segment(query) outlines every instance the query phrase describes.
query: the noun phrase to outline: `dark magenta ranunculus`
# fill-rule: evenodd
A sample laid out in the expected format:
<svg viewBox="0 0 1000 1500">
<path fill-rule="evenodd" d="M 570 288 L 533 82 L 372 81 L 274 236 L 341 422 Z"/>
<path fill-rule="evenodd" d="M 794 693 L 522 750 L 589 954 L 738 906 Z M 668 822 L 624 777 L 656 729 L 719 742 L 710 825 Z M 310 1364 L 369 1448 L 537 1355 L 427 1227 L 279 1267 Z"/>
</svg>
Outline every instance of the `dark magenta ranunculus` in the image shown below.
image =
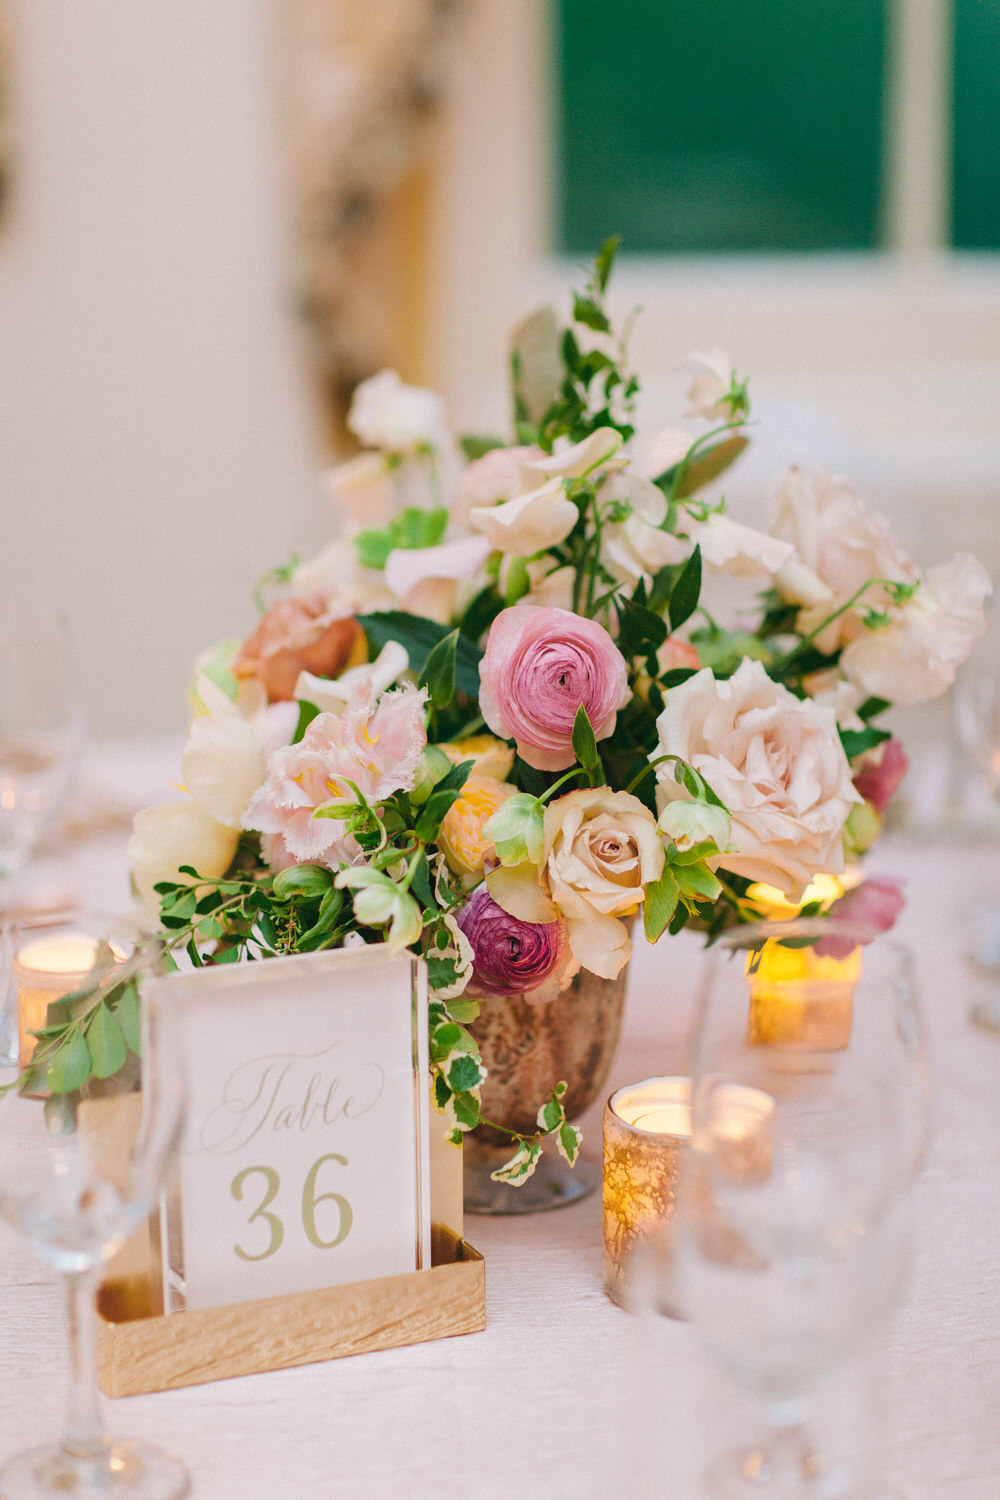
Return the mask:
<svg viewBox="0 0 1000 1500">
<path fill-rule="evenodd" d="M 469 992 L 497 996 L 513 996 L 534 989 L 550 976 L 562 955 L 564 939 L 564 925 L 561 920 L 548 923 L 530 923 L 512 916 L 496 903 L 484 885 L 476 889 L 457 915 L 458 924 L 474 950 L 474 966 Z"/>
</svg>

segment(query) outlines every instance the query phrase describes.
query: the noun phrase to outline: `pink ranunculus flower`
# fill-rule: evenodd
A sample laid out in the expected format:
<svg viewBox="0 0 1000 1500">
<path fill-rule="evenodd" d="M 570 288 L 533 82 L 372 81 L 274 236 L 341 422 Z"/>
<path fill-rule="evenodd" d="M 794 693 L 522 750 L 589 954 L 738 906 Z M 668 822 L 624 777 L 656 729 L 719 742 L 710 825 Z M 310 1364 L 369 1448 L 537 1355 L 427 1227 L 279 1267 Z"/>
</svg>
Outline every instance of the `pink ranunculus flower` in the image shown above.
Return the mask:
<svg viewBox="0 0 1000 1500">
<path fill-rule="evenodd" d="M 332 868 L 354 862 L 359 851 L 343 820 L 313 816 L 316 810 L 332 802 L 355 800 L 349 781 L 354 783 L 370 803 L 380 802 L 398 790 L 412 789 L 420 756 L 426 742 L 423 714 L 426 692 L 409 685 L 376 696 L 371 683 L 361 683 L 339 716 L 330 712 L 320 713 L 309 725 L 301 742 L 277 751 L 269 758 L 267 779 L 251 801 L 243 818 L 243 827 L 281 838 L 275 848 L 301 862 L 325 863 Z"/>
<path fill-rule="evenodd" d="M 891 738 L 866 755 L 854 777 L 854 787 L 875 809 L 881 816 L 885 811 L 908 770 L 908 760 L 901 742 L 895 738 Z"/>
<path fill-rule="evenodd" d="M 537 770 L 563 770 L 575 763 L 571 734 L 578 709 L 583 705 L 598 741 L 614 732 L 617 712 L 630 698 L 626 663 L 607 631 L 598 623 L 562 609 L 517 605 L 502 612 L 492 624 L 480 670 L 482 684 L 480 706 L 488 727 L 501 738 L 514 738 L 520 757 Z"/>
</svg>

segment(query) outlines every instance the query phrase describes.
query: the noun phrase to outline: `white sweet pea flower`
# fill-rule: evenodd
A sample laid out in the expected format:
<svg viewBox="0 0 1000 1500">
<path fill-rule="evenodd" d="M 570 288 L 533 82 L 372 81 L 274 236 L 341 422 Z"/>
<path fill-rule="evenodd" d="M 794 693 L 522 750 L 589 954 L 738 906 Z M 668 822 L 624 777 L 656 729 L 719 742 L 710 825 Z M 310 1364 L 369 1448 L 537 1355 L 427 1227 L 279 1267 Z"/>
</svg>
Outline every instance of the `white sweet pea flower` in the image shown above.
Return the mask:
<svg viewBox="0 0 1000 1500">
<path fill-rule="evenodd" d="M 635 446 L 630 472 L 644 478 L 654 480 L 677 465 L 686 455 L 692 444 L 691 434 L 679 429 L 666 429 L 647 439 L 639 439 Z"/>
<path fill-rule="evenodd" d="M 558 447 L 550 457 L 532 458 L 525 463 L 525 468 L 544 476 L 558 476 L 562 478 L 584 477 L 616 457 L 623 445 L 622 435 L 614 428 L 600 428 L 576 444 L 562 448 Z M 623 458 L 619 462 L 623 464 L 628 461 Z"/>
<path fill-rule="evenodd" d="M 369 610 L 392 609 L 397 602 L 384 582 L 382 572 L 362 567 L 350 538 L 341 537 L 335 539 L 313 558 L 299 565 L 293 574 L 292 585 L 295 595 L 300 598 L 323 597 L 343 615 L 364 613 Z"/>
<path fill-rule="evenodd" d="M 459 477 L 451 513 L 452 523 L 467 524 L 472 507 L 488 507 L 516 497 L 522 493 L 539 487 L 539 474 L 526 469 L 527 463 L 547 457 L 538 446 L 521 446 L 493 449 L 467 465 Z"/>
<path fill-rule="evenodd" d="M 385 583 L 411 613 L 424 614 L 446 624 L 451 618 L 458 584 L 472 582 L 480 573 L 492 551 L 489 541 L 481 536 L 470 536 L 422 549 L 394 549 L 387 558 L 385 569 Z"/>
<path fill-rule="evenodd" d="M 384 526 L 398 510 L 397 489 L 386 456 L 380 452 L 364 452 L 328 470 L 324 476 L 324 484 L 338 513 L 348 515 L 354 525 L 368 527 Z"/>
<path fill-rule="evenodd" d="M 561 477 L 554 477 L 538 488 L 495 507 L 473 507 L 470 513 L 470 524 L 484 534 L 493 550 L 527 557 L 549 549 L 565 539 L 576 524 L 580 514 L 577 507 L 566 495 Z"/>
<path fill-rule="evenodd" d="M 385 370 L 360 383 L 354 393 L 346 424 L 366 446 L 390 452 L 403 452 L 424 446 L 440 451 L 450 448 L 451 440 L 443 399 L 431 390 L 404 384 L 395 371 Z"/>
<path fill-rule="evenodd" d="M 930 568 L 916 593 L 891 614 L 888 626 L 863 631 L 843 652 L 840 665 L 845 675 L 867 695 L 883 697 L 902 706 L 925 702 L 945 691 L 953 683 L 956 672 L 985 628 L 983 604 L 993 588 L 984 568 L 970 553 L 958 553 L 949 563 Z"/>
<path fill-rule="evenodd" d="M 692 375 L 687 395 L 689 405 L 683 416 L 687 418 L 702 417 L 711 422 L 727 421 L 730 415 L 729 403 L 725 400 L 730 390 L 734 373 L 733 361 L 726 352 L 718 348 L 702 352 L 694 351 L 677 365 L 676 370 Z"/>
<path fill-rule="evenodd" d="M 409 660 L 407 650 L 397 641 L 388 641 L 374 662 L 349 669 L 334 680 L 323 679 L 304 671 L 299 674 L 295 689 L 295 699 L 311 703 L 322 712 L 330 712 L 340 715 L 355 690 L 370 684 L 375 698 L 399 679 L 408 668 Z"/>
<path fill-rule="evenodd" d="M 652 481 L 630 472 L 611 475 L 599 488 L 599 502 L 602 507 L 615 502 L 631 511 L 624 520 L 604 524 L 601 541 L 601 561 L 617 582 L 633 587 L 643 578 L 648 582 L 662 567 L 685 561 L 692 551 L 691 542 L 660 529 L 667 510 L 665 495 Z"/>
<path fill-rule="evenodd" d="M 529 586 L 528 593 L 518 602 L 538 606 L 572 610 L 573 595 L 576 573 L 574 567 L 566 566 L 551 570 L 551 558 L 540 558 L 526 564 Z"/>
<path fill-rule="evenodd" d="M 772 575 L 794 558 L 795 550 L 792 544 L 739 523 L 722 513 L 713 513 L 704 522 L 690 524 L 691 542 L 700 544 L 703 560 L 712 568 L 738 578 L 752 578 Z"/>
</svg>

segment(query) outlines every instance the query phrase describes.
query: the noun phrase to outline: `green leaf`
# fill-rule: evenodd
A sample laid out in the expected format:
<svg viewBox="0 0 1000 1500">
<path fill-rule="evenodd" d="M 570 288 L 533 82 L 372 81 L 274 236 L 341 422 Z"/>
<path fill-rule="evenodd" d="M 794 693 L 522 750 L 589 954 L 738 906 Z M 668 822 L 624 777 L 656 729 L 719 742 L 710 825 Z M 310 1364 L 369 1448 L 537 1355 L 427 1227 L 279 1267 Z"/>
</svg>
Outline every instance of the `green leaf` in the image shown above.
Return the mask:
<svg viewBox="0 0 1000 1500">
<path fill-rule="evenodd" d="M 704 450 L 686 465 L 676 491 L 677 498 L 685 498 L 694 494 L 716 479 L 731 466 L 748 445 L 749 439 L 742 434 L 734 434 Z M 655 479 L 657 485 L 669 491 L 681 465 L 676 465 Z"/>
<path fill-rule="evenodd" d="M 584 705 L 581 703 L 577 710 L 572 733 L 572 748 L 580 764 L 588 771 L 598 768 L 599 762 L 596 739 Z"/>
<path fill-rule="evenodd" d="M 701 591 L 702 564 L 700 546 L 696 546 L 684 567 L 673 588 L 668 609 L 671 632 L 676 632 L 690 617 L 697 607 Z"/>
<path fill-rule="evenodd" d="M 483 456 L 492 450 L 504 447 L 505 443 L 502 438 L 470 434 L 465 434 L 458 441 L 466 459 L 471 462 Z"/>
<path fill-rule="evenodd" d="M 559 1128 L 557 1139 L 557 1149 L 571 1168 L 575 1166 L 578 1157 L 582 1136 L 581 1130 L 565 1121 Z"/>
<path fill-rule="evenodd" d="M 889 700 L 877 697 L 869 697 L 860 706 L 857 711 L 860 718 L 867 721 L 883 713 L 892 706 Z"/>
<path fill-rule="evenodd" d="M 615 235 L 607 238 L 602 244 L 595 259 L 594 278 L 601 293 L 605 291 L 621 241 L 620 236 Z"/>
<path fill-rule="evenodd" d="M 456 628 L 443 638 L 431 651 L 418 681 L 418 686 L 427 688 L 431 704 L 437 709 L 444 709 L 455 698 L 456 654 L 461 631 Z"/>
<path fill-rule="evenodd" d="M 644 904 L 644 930 L 648 941 L 656 942 L 672 919 L 676 911 L 680 894 L 679 883 L 668 866 L 657 881 L 650 883 L 646 888 Z"/>
<path fill-rule="evenodd" d="M 841 729 L 839 733 L 841 742 L 848 760 L 852 760 L 858 756 L 891 738 L 891 733 L 887 730 L 881 730 L 869 725 L 863 730 L 849 730 Z"/>
<path fill-rule="evenodd" d="M 491 1181 L 505 1182 L 511 1185 L 519 1185 L 532 1175 L 542 1154 L 542 1148 L 539 1141 L 521 1141 L 512 1158 L 499 1169 L 491 1174 Z"/>
<path fill-rule="evenodd" d="M 561 1103 L 551 1097 L 538 1109 L 537 1116 L 538 1128 L 544 1132 L 549 1133 L 556 1129 L 565 1118 L 564 1112 Z"/>
<path fill-rule="evenodd" d="M 426 618 L 401 611 L 385 611 L 356 617 L 367 637 L 372 657 L 376 655 L 389 640 L 398 641 L 408 651 L 410 670 L 420 678 L 432 651 L 450 632 L 449 628 Z M 460 634 L 456 648 L 455 685 L 457 690 L 477 699 L 480 689 L 479 663 L 483 654 L 473 641 Z"/>
<path fill-rule="evenodd" d="M 116 1008 L 115 1013 L 127 1046 L 137 1056 L 142 1056 L 141 1019 L 138 991 L 134 983 L 129 983 L 125 988 Z"/>
<path fill-rule="evenodd" d="M 667 690 L 671 689 L 690 679 L 700 668 L 676 668 L 667 672 L 659 679 L 662 686 Z"/>
<path fill-rule="evenodd" d="M 354 535 L 353 544 L 358 560 L 362 566 L 376 570 L 383 570 L 389 555 L 396 545 L 395 540 L 390 532 L 385 529 L 368 528 Z"/>
<path fill-rule="evenodd" d="M 467 1092 L 477 1087 L 482 1083 L 484 1074 L 481 1063 L 473 1056 L 467 1053 L 462 1053 L 455 1057 L 447 1070 L 447 1081 L 456 1094 Z"/>
<path fill-rule="evenodd" d="M 109 1078 L 125 1064 L 128 1050 L 121 1026 L 107 1004 L 102 1002 L 94 1013 L 87 1031 L 86 1038 L 92 1073 L 99 1079 Z"/>
<path fill-rule="evenodd" d="M 45 1085 L 53 1094 L 68 1093 L 79 1088 L 90 1074 L 91 1066 L 91 1055 L 86 1040 L 80 1031 L 73 1031 L 48 1060 L 45 1075 Z"/>
<path fill-rule="evenodd" d="M 292 743 L 300 743 L 309 725 L 318 715 L 320 711 L 316 706 L 305 701 L 299 701 L 299 717 Z"/>
<path fill-rule="evenodd" d="M 457 1124 L 463 1129 L 473 1130 L 480 1122 L 480 1104 L 475 1095 L 467 1092 L 457 1092 L 451 1100 L 451 1106 Z"/>
<path fill-rule="evenodd" d="M 574 298 L 573 316 L 575 321 L 598 332 L 609 332 L 611 325 L 606 315 L 592 298 L 584 295 L 576 294 Z"/>
<path fill-rule="evenodd" d="M 682 894 L 702 899 L 714 900 L 721 894 L 722 884 L 706 865 L 674 866 Z"/>
<path fill-rule="evenodd" d="M 626 658 L 657 651 L 667 637 L 667 625 L 660 615 L 625 596 L 619 596 L 615 601 L 619 622 L 618 648 Z"/>
</svg>

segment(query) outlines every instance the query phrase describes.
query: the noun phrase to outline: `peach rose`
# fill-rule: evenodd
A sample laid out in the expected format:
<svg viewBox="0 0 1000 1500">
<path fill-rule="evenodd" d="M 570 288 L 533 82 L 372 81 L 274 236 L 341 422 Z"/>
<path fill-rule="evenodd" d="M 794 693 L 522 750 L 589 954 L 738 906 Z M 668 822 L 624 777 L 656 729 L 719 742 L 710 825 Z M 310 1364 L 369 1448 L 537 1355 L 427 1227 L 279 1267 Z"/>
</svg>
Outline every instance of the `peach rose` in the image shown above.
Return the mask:
<svg viewBox="0 0 1000 1500">
<path fill-rule="evenodd" d="M 238 678 L 256 677 L 262 682 L 271 701 L 292 700 L 300 672 L 305 671 L 328 678 L 337 676 L 347 664 L 361 635 L 360 628 L 352 617 L 335 613 L 320 596 L 281 599 L 267 611 L 254 631 L 243 644 L 232 664 L 232 670 Z"/>
</svg>

